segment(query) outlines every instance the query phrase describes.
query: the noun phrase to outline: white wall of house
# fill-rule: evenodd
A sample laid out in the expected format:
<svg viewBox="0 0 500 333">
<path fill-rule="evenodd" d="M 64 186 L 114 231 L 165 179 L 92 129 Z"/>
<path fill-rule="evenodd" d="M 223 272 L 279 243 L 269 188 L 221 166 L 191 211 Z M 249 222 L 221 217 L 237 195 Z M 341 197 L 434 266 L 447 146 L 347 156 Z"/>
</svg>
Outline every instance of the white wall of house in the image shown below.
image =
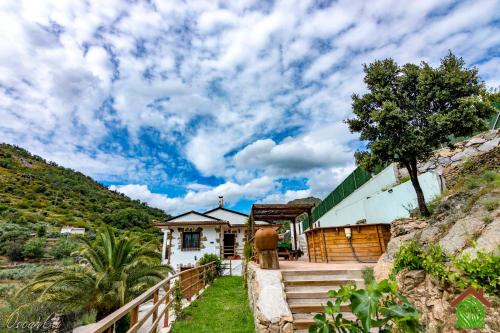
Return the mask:
<svg viewBox="0 0 500 333">
<path fill-rule="evenodd" d="M 242 215 L 234 213 L 221 209 L 217 209 L 212 212 L 208 212 L 204 214 L 220 219 L 221 220 L 222 220 L 230 222 L 232 224 L 240 224 L 244 225 L 249 217 Z"/>
<path fill-rule="evenodd" d="M 220 244 L 218 241 L 221 237 L 221 225 L 214 225 L 192 226 L 188 227 L 180 225 L 179 227 L 168 227 L 173 230 L 171 238 L 170 253 L 170 264 L 177 272 L 182 267 L 194 266 L 199 259 L 205 254 L 220 254 Z M 200 248 L 199 250 L 182 250 L 182 231 L 188 229 L 194 231 L 198 229 L 201 233 Z M 166 263 L 168 259 L 163 261 Z"/>
<path fill-rule="evenodd" d="M 332 226 L 339 226 L 353 224 L 362 219 L 366 219 L 367 223 L 389 223 L 398 218 L 409 217 L 409 210 L 418 207 L 416 195 L 412 185 L 410 181 L 395 186 L 397 180 L 395 167 L 391 165 L 354 192 L 316 221 L 314 225 L 323 227 Z M 442 190 L 441 181 L 438 175 L 429 171 L 419 176 L 419 180 L 427 202 L 440 195 Z"/>
<path fill-rule="evenodd" d="M 171 219 L 168 226 L 160 226 L 161 231 L 164 233 L 162 264 L 169 263 L 177 272 L 182 267 L 189 267 L 194 266 L 199 259 L 205 254 L 213 254 L 220 255 L 223 249 L 224 243 L 224 233 L 235 234 L 236 255 L 243 255 L 243 249 L 245 233 L 245 224 L 248 217 L 241 214 L 220 208 L 205 213 L 190 212 Z M 182 235 L 184 231 L 199 231 L 201 232 L 200 243 L 200 250 L 186 249 L 182 249 Z M 189 223 L 201 223 L 198 225 L 193 225 Z"/>
<path fill-rule="evenodd" d="M 209 221 L 211 220 L 216 221 L 216 218 L 212 219 L 206 216 L 199 214 L 195 212 L 190 212 L 190 213 L 176 217 L 176 218 L 169 221 L 173 222 L 182 222 L 201 221 Z"/>
</svg>

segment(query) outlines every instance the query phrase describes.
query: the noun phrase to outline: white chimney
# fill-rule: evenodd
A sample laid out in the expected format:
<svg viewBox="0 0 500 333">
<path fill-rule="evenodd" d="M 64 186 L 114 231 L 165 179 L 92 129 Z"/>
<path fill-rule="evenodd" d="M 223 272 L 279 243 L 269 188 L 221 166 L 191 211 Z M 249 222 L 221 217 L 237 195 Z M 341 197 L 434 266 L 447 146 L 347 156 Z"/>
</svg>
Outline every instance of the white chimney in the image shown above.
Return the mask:
<svg viewBox="0 0 500 333">
<path fill-rule="evenodd" d="M 224 207 L 224 201 L 223 196 L 219 196 L 218 199 L 218 206 L 222 208 Z"/>
</svg>

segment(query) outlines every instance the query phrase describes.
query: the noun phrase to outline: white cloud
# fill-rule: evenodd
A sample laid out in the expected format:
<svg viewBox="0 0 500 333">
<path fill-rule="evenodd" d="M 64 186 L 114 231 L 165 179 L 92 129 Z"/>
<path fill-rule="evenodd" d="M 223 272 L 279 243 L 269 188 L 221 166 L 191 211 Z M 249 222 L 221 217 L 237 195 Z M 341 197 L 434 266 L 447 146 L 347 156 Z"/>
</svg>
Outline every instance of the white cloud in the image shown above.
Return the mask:
<svg viewBox="0 0 500 333">
<path fill-rule="evenodd" d="M 496 24 L 500 18 L 500 4 L 496 0 L 464 1 L 413 1 L 381 0 L 365 2 L 341 0 L 319 9 L 314 1 L 231 1 L 222 5 L 216 2 L 168 1 L 134 2 L 115 0 L 65 1 L 52 0 L 26 1 L 0 3 L 0 116 L 0 140 L 16 144 L 105 181 L 120 179 L 127 183 L 146 184 L 155 177 L 167 190 L 170 184 L 186 187 L 187 195 L 180 197 L 166 197 L 171 209 L 206 204 L 215 189 L 239 192 L 233 197 L 284 200 L 295 195 L 325 195 L 352 167 L 353 137 L 340 122 L 350 115 L 351 93 L 364 91 L 362 64 L 388 56 L 402 62 L 428 61 L 434 66 L 449 49 L 464 57 L 467 63 L 477 65 L 481 76 L 489 86 L 499 86 L 499 66 L 495 51 L 500 45 Z M 275 185 L 282 177 L 307 178 L 307 189 L 293 191 Z M 263 177 L 270 181 L 272 189 L 258 196 L 246 184 Z M 156 155 L 143 148 L 151 143 L 169 147 Z M 219 178 L 227 187 L 211 187 L 202 176 Z M 143 140 L 144 131 L 155 132 L 152 140 Z M 181 173 L 193 166 L 196 170 L 186 175 Z"/>
<path fill-rule="evenodd" d="M 245 169 L 262 169 L 268 174 L 280 177 L 300 175 L 313 170 L 331 167 L 340 167 L 352 162 L 353 151 L 344 145 L 348 142 L 356 137 L 349 133 L 345 125 L 341 123 L 336 123 L 332 125 L 314 129 L 311 133 L 294 138 L 288 137 L 278 144 L 271 139 L 258 140 L 247 146 L 237 153 L 234 158 L 235 164 L 238 168 Z"/>
<path fill-rule="evenodd" d="M 124 194 L 134 199 L 137 199 L 147 203 L 151 206 L 162 209 L 171 214 L 178 214 L 186 211 L 193 210 L 202 211 L 209 208 L 216 207 L 218 196 L 223 195 L 226 203 L 230 205 L 236 203 L 242 199 L 247 199 L 254 200 L 267 194 L 273 191 L 276 185 L 270 177 L 260 177 L 253 180 L 245 184 L 238 184 L 233 182 L 229 182 L 210 188 L 198 188 L 189 190 L 184 197 L 170 197 L 164 194 L 152 193 L 149 189 L 147 185 L 136 184 L 120 185 L 111 185 L 110 189 Z"/>
</svg>

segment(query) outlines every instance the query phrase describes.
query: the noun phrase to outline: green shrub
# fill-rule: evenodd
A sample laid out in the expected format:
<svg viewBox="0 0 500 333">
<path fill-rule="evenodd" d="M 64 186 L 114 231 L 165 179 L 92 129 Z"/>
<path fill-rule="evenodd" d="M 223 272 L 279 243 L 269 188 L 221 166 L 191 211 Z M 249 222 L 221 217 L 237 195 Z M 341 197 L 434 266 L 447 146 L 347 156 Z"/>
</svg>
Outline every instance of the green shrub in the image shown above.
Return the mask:
<svg viewBox="0 0 500 333">
<path fill-rule="evenodd" d="M 24 259 L 24 243 L 20 243 L 15 241 L 8 241 L 3 244 L 4 249 L 3 251 L 6 256 L 12 261 L 19 261 L 23 259 Z"/>
<path fill-rule="evenodd" d="M 0 160 L 0 167 L 7 169 L 13 169 L 14 167 L 14 166 L 10 161 L 4 160 Z"/>
<path fill-rule="evenodd" d="M 350 283 L 342 285 L 338 291 L 328 291 L 328 297 L 335 298 L 335 302 L 328 301 L 325 309 L 325 313 L 318 314 L 314 317 L 315 323 L 309 328 L 309 332 L 326 333 L 332 333 L 336 332 L 343 333 L 347 332 L 368 333 L 373 331 L 378 328 L 377 332 L 401 332 L 414 333 L 423 331 L 424 327 L 420 322 L 420 314 L 416 308 L 401 294 L 397 292 L 397 284 L 384 280 L 378 283 L 374 280 L 363 289 L 357 289 L 354 284 Z M 350 320 L 343 317 L 341 306 L 349 302 L 349 307 L 357 319 Z"/>
<path fill-rule="evenodd" d="M 69 237 L 62 237 L 51 247 L 49 251 L 50 255 L 57 259 L 61 259 L 70 256 L 72 252 L 74 252 L 78 247 L 76 242 L 73 238 Z"/>
<path fill-rule="evenodd" d="M 24 246 L 23 251 L 23 256 L 27 258 L 41 258 L 43 257 L 45 253 L 45 249 L 46 239 L 44 238 L 36 237 L 38 238 L 33 238 L 27 241 Z"/>
<path fill-rule="evenodd" d="M 483 218 L 483 222 L 486 224 L 488 224 L 492 222 L 493 220 L 492 216 L 488 214 L 489 215 L 485 215 Z"/>
<path fill-rule="evenodd" d="M 445 263 L 449 260 L 439 245 L 430 245 L 424 250 L 423 255 L 422 267 L 425 271 L 438 278 L 443 282 L 447 280 L 449 274 Z"/>
<path fill-rule="evenodd" d="M 362 268 L 362 274 L 365 285 L 367 285 L 371 283 L 371 282 L 375 280 L 373 267 L 372 267 L 367 266 Z"/>
<path fill-rule="evenodd" d="M 46 231 L 46 226 L 41 224 L 36 226 L 36 233 L 38 237 L 42 237 L 46 236 L 47 230 Z"/>
<path fill-rule="evenodd" d="M 210 263 L 215 262 L 215 271 L 211 271 L 207 274 L 206 278 L 208 282 L 212 281 L 215 277 L 220 276 L 222 273 L 223 268 L 222 266 L 222 262 L 219 256 L 215 254 L 205 254 L 199 259 L 198 263 L 199 267 Z"/>
<path fill-rule="evenodd" d="M 409 175 L 405 176 L 404 176 L 399 179 L 399 183 L 402 184 L 410 180 L 411 179 Z"/>
<path fill-rule="evenodd" d="M 126 208 L 124 209 L 120 209 L 109 214 L 104 217 L 104 222 L 113 226 L 120 229 L 127 229 L 136 226 L 143 228 L 147 228 L 151 225 L 151 221 L 150 216 L 146 213 L 144 211 L 132 208 Z M 84 216 L 80 212 L 75 212 L 75 215 L 82 217 Z"/>
<path fill-rule="evenodd" d="M 494 210 L 499 207 L 500 203 L 500 200 L 496 199 L 493 199 L 486 201 L 484 204 L 485 209 L 490 212 Z"/>
<path fill-rule="evenodd" d="M 423 249 L 416 241 L 412 240 L 405 244 L 401 245 L 398 251 L 395 256 L 395 259 L 393 265 L 393 273 L 397 274 L 401 271 L 406 268 L 410 270 L 419 270 L 423 269 Z"/>
<path fill-rule="evenodd" d="M 175 314 L 177 320 L 182 318 L 182 284 L 181 284 L 179 279 L 177 279 L 174 284 L 173 298 L 171 306 Z"/>
<path fill-rule="evenodd" d="M 492 182 L 495 181 L 496 177 L 497 177 L 497 173 L 493 172 L 494 171 L 486 170 L 488 171 L 484 171 L 481 175 L 481 177 L 484 181 L 488 182 Z"/>
<path fill-rule="evenodd" d="M 252 260 L 253 254 L 253 244 L 250 242 L 246 241 L 244 245 L 243 252 L 244 257 L 247 262 Z"/>
<path fill-rule="evenodd" d="M 411 270 L 424 270 L 442 281 L 447 281 L 449 274 L 446 263 L 450 260 L 438 245 L 430 245 L 425 248 L 421 247 L 415 240 L 411 240 L 400 247 L 397 253 L 396 252 L 392 273 L 393 277 L 405 268 Z"/>
<path fill-rule="evenodd" d="M 465 288 L 471 286 L 477 289 L 482 288 L 489 294 L 500 295 L 500 256 L 493 253 L 487 253 L 483 251 L 479 251 L 474 259 L 465 253 L 462 257 L 456 259 L 453 263 L 453 265 L 461 274 L 461 279 L 457 282 L 460 288 Z"/>
<path fill-rule="evenodd" d="M 472 258 L 468 255 L 464 255 L 459 258 L 451 258 L 447 256 L 438 245 L 433 245 L 423 248 L 413 240 L 401 246 L 395 257 L 393 269 L 391 273 L 392 278 L 398 273 L 406 268 L 410 270 L 424 270 L 429 274 L 437 278 L 443 283 L 450 283 L 459 288 L 464 289 L 471 286 L 477 289 L 482 287 L 487 293 L 494 294 L 500 294 L 500 256 L 493 253 L 487 253 L 483 251 L 479 251 L 476 257 Z"/>
</svg>

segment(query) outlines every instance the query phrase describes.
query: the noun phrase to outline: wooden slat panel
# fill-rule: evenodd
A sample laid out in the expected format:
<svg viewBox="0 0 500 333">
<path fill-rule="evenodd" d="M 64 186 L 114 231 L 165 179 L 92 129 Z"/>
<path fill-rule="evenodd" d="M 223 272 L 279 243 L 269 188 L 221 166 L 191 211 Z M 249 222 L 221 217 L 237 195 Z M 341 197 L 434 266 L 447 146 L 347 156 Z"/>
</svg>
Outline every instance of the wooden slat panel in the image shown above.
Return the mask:
<svg viewBox="0 0 500 333">
<path fill-rule="evenodd" d="M 344 227 L 319 228 L 307 232 L 307 240 L 311 261 L 319 262 L 342 261 L 349 261 L 356 260 L 352 252 L 351 246 L 353 247 L 356 255 L 361 261 L 376 261 L 385 250 L 387 244 L 390 239 L 390 227 L 383 225 L 362 225 L 358 226 L 351 226 L 352 237 L 350 242 L 345 236 Z"/>
</svg>

